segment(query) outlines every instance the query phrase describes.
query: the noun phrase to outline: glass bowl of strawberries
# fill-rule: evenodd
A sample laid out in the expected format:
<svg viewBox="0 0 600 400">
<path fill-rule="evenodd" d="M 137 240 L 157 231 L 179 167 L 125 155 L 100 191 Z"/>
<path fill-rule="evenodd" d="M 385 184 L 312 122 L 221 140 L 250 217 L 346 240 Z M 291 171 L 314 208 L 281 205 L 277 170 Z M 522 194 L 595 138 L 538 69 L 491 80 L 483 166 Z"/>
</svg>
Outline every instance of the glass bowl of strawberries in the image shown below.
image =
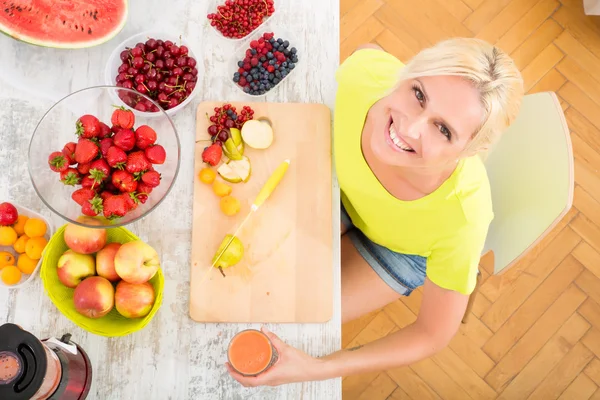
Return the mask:
<svg viewBox="0 0 600 400">
<path fill-rule="evenodd" d="M 31 138 L 28 157 L 30 177 L 35 190 L 47 207 L 69 222 L 88 227 L 124 226 L 143 217 L 159 206 L 169 193 L 177 177 L 180 166 L 180 143 L 175 126 L 167 114 L 161 108 L 150 118 L 141 113 L 137 113 L 125 104 L 114 105 L 114 98 L 133 98 L 157 106 L 151 98 L 130 89 L 110 86 L 96 86 L 73 92 L 53 105 L 40 120 Z"/>
</svg>

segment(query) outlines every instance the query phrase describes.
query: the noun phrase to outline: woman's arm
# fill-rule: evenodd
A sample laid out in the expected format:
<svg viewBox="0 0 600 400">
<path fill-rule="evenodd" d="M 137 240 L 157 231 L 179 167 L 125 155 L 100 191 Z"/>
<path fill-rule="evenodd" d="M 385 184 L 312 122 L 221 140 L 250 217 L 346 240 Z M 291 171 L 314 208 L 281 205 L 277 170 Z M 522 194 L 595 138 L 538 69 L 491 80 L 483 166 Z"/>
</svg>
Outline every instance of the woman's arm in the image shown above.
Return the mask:
<svg viewBox="0 0 600 400">
<path fill-rule="evenodd" d="M 434 354 L 446 347 L 458 329 L 465 311 L 468 297 L 459 293 L 443 289 L 426 279 L 421 307 L 417 320 L 412 324 L 399 331 L 380 339 L 353 349 L 342 350 L 320 358 L 315 358 L 285 343 L 274 334 L 263 328 L 263 330 L 270 338 L 279 352 L 279 359 L 272 369 L 256 377 L 244 377 L 234 371 L 227 362 L 227 368 L 232 377 L 245 386 L 258 386 L 265 385 L 274 386 L 296 382 L 315 381 L 395 368 L 417 362 Z"/>
<path fill-rule="evenodd" d="M 423 299 L 417 320 L 412 324 L 396 332 L 385 337 L 352 349 L 342 350 L 321 358 L 322 366 L 316 371 L 313 379 L 318 380 L 395 368 L 417 362 L 434 354 L 446 347 L 458 330 L 468 302 L 468 296 L 439 287 L 426 279 L 424 286 Z"/>
</svg>

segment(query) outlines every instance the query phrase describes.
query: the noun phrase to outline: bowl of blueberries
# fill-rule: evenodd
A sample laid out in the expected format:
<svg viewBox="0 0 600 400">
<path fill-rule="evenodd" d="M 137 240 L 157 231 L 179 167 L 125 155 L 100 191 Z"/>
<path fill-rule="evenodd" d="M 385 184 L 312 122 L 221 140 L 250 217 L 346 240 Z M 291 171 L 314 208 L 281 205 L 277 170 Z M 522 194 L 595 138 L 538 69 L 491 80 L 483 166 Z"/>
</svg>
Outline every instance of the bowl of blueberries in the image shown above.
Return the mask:
<svg viewBox="0 0 600 400">
<path fill-rule="evenodd" d="M 231 60 L 229 81 L 243 93 L 251 97 L 264 96 L 280 86 L 298 67 L 298 63 L 303 54 L 299 43 L 295 43 L 291 34 L 284 29 L 271 27 L 266 24 L 261 26 L 236 47 L 234 56 Z"/>
</svg>

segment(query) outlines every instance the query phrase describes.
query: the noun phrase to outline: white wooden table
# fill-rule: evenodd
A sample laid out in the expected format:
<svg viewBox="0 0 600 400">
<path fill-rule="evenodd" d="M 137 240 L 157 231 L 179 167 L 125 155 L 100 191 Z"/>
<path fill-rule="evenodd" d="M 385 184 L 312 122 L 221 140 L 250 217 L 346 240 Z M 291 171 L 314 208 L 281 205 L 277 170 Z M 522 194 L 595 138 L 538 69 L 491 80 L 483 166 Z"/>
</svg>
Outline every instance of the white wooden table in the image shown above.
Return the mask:
<svg viewBox="0 0 600 400">
<path fill-rule="evenodd" d="M 296 399 L 341 399 L 341 379 L 264 388 L 246 389 L 230 378 L 224 366 L 228 341 L 239 330 L 260 324 L 202 324 L 193 322 L 188 315 L 189 281 L 189 258 L 191 246 L 192 196 L 195 112 L 196 105 L 203 100 L 231 101 L 248 99 L 231 89 L 225 67 L 234 45 L 217 39 L 205 19 L 211 5 L 206 1 L 181 0 L 167 3 L 159 0 L 130 1 L 129 21 L 123 31 L 115 39 L 95 48 L 71 51 L 42 48 L 19 43 L 0 34 L 0 199 L 10 198 L 51 218 L 56 227 L 65 222 L 44 207 L 31 185 L 27 167 L 27 153 L 30 137 L 41 116 L 56 100 L 74 90 L 103 83 L 104 67 L 109 54 L 116 45 L 133 34 L 151 29 L 167 29 L 182 34 L 198 52 L 201 92 L 188 107 L 173 117 L 182 143 L 181 172 L 171 193 L 158 209 L 142 220 L 127 227 L 160 251 L 166 280 L 163 306 L 151 323 L 142 331 L 123 338 L 110 339 L 90 334 L 74 325 L 57 310 L 44 293 L 39 277 L 26 288 L 19 290 L 0 290 L 0 324 L 7 322 L 17 323 L 40 338 L 68 333 L 87 351 L 93 364 L 93 384 L 89 399 Z M 283 82 L 282 87 L 267 96 L 265 101 L 326 103 L 333 111 L 335 88 L 334 73 L 339 61 L 339 6 L 337 0 L 276 1 L 277 12 L 272 22 L 295 34 L 294 40 L 309 50 L 302 58 L 294 74 Z M 339 349 L 341 345 L 339 262 L 335 264 L 334 318 L 326 324 L 275 324 L 267 326 L 289 343 L 315 356 L 327 354 Z M 333 205 L 335 259 L 339 260 L 339 199 L 337 182 L 334 187 Z"/>
</svg>

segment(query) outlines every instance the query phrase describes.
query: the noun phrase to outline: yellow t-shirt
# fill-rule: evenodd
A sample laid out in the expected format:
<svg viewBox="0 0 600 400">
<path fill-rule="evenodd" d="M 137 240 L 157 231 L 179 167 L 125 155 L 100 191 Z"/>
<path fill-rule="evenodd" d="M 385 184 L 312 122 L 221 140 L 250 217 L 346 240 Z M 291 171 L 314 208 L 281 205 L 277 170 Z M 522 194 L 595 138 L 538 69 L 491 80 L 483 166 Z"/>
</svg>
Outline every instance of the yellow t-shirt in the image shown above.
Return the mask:
<svg viewBox="0 0 600 400">
<path fill-rule="evenodd" d="M 389 53 L 374 49 L 362 49 L 351 55 L 339 68 L 336 74 L 337 86 L 334 120 L 334 155 L 342 202 L 354 225 L 364 233 L 370 240 L 395 252 L 419 255 L 427 258 L 426 271 L 427 277 L 438 286 L 470 295 L 475 286 L 478 265 L 490 222 L 493 218 L 491 195 L 487 173 L 480 157 L 476 156 L 461 160 L 454 172 L 436 191 L 414 201 L 402 201 L 392 196 L 380 183 L 370 169 L 363 156 L 361 146 L 362 131 L 367 112 L 374 103 L 386 95 L 395 86 L 402 63 Z"/>
</svg>

